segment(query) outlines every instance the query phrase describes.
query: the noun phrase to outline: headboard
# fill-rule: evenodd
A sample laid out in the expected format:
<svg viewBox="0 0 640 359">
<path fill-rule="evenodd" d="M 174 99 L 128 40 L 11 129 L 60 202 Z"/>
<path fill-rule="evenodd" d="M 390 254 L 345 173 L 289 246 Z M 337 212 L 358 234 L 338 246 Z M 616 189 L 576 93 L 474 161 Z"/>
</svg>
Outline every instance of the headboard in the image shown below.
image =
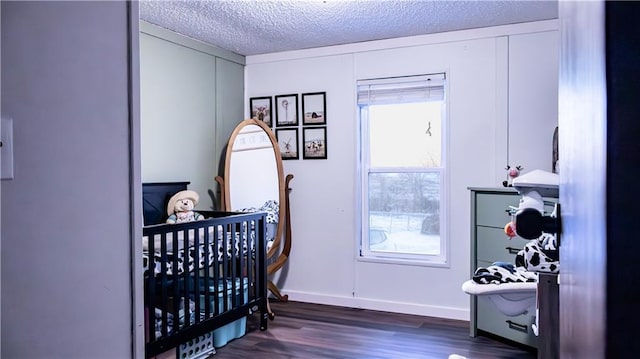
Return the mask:
<svg viewBox="0 0 640 359">
<path fill-rule="evenodd" d="M 145 226 L 149 225 L 165 223 L 168 216 L 167 213 L 167 205 L 171 197 L 178 192 L 187 189 L 187 185 L 191 182 L 165 182 L 163 183 L 143 183 L 143 208 L 144 224 Z"/>
</svg>

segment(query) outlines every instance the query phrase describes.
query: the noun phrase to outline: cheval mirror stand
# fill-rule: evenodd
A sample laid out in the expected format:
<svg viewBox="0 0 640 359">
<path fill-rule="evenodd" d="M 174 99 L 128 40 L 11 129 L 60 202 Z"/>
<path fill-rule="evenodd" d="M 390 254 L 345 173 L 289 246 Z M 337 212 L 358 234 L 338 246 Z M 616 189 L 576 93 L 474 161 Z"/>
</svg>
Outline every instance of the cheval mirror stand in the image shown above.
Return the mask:
<svg viewBox="0 0 640 359">
<path fill-rule="evenodd" d="M 291 252 L 291 227 L 290 220 L 289 183 L 294 177 L 291 173 L 284 177 L 280 150 L 272 131 L 264 122 L 256 119 L 250 119 L 240 122 L 231 134 L 226 150 L 224 173 L 224 177 L 216 175 L 215 179 L 220 187 L 220 210 L 232 212 L 253 209 L 259 210 L 268 203 L 276 204 L 278 212 L 271 220 L 267 217 L 267 239 L 273 240 L 272 244 L 267 253 L 267 275 L 271 276 L 277 272 L 286 264 Z M 274 282 L 268 278 L 267 288 L 277 299 L 283 302 L 288 302 L 288 296 L 282 294 Z M 274 315 L 268 303 L 269 319 L 274 319 Z"/>
</svg>

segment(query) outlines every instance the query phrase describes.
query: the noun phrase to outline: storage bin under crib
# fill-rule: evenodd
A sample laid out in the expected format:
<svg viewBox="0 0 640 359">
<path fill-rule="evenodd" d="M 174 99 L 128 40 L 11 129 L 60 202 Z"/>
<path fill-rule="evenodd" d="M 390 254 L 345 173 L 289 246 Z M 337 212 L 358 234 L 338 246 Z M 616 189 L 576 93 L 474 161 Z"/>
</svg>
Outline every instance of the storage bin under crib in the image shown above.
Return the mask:
<svg viewBox="0 0 640 359">
<path fill-rule="evenodd" d="M 205 279 L 201 277 L 199 281 L 200 299 L 200 309 L 204 313 L 206 306 L 206 294 L 201 294 L 208 290 L 211 311 L 216 307 L 216 297 L 217 295 L 218 309 L 219 312 L 224 312 L 247 302 L 248 298 L 248 282 L 247 278 L 235 278 L 235 281 L 231 279 L 219 280 L 209 279 L 209 285 L 205 286 Z M 212 333 L 213 347 L 218 348 L 224 346 L 230 341 L 241 337 L 246 334 L 246 317 L 243 317 L 214 330 Z M 226 299 L 223 294 L 225 290 L 226 283 Z M 235 296 L 231 294 L 235 292 Z"/>
<path fill-rule="evenodd" d="M 206 333 L 206 334 L 190 340 L 188 342 L 181 344 L 178 348 L 178 356 L 171 359 L 203 359 L 215 354 L 216 354 L 213 341 L 213 333 Z"/>
<path fill-rule="evenodd" d="M 240 304 L 246 303 L 248 299 L 248 278 L 242 278 L 242 286 L 240 278 L 221 280 L 217 280 L 217 289 L 215 279 L 208 279 L 209 285 L 205 286 L 205 278 L 199 278 L 199 308 L 204 316 L 206 312 L 206 294 L 201 294 L 208 290 L 210 303 L 209 310 L 212 311 L 216 308 L 216 297 L 217 295 L 218 309 L 220 313 L 233 308 Z M 215 353 L 215 348 L 219 348 L 226 345 L 230 341 L 241 337 L 246 334 L 246 317 L 243 317 L 201 336 L 179 346 L 177 359 L 198 359 L 205 358 Z M 225 281 L 226 283 L 226 299 L 223 294 L 225 291 Z M 231 294 L 235 292 L 235 297 Z"/>
</svg>

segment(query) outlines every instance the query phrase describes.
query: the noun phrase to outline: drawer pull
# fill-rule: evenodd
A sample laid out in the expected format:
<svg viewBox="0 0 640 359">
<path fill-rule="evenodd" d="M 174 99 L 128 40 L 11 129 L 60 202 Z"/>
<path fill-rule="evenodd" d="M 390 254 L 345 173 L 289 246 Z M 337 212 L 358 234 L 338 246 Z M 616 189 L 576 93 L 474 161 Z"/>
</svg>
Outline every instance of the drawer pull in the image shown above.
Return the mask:
<svg viewBox="0 0 640 359">
<path fill-rule="evenodd" d="M 504 211 L 510 216 L 515 215 L 517 212 L 519 208 L 520 207 L 509 206 L 509 208 Z"/>
<path fill-rule="evenodd" d="M 518 254 L 519 251 L 522 250 L 521 248 L 507 247 L 504 248 L 511 254 Z"/>
<path fill-rule="evenodd" d="M 526 333 L 528 333 L 528 327 L 529 326 L 516 323 L 510 320 L 507 320 L 506 323 L 508 323 L 510 329 L 512 329 Z"/>
</svg>

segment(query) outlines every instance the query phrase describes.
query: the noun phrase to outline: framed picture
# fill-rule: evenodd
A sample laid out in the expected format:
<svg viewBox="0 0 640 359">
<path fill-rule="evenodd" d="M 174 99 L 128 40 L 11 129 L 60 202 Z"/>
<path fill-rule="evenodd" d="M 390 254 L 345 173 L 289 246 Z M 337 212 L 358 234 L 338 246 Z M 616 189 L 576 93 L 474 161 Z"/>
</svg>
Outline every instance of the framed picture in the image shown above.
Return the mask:
<svg viewBox="0 0 640 359">
<path fill-rule="evenodd" d="M 276 126 L 298 126 L 298 94 L 291 94 L 289 95 L 281 95 L 275 96 L 276 108 Z"/>
<path fill-rule="evenodd" d="M 282 156 L 282 160 L 297 159 L 299 158 L 298 143 L 298 128 L 292 128 L 290 129 L 276 129 L 276 136 L 279 148 Z"/>
<path fill-rule="evenodd" d="M 255 97 L 250 99 L 250 117 L 256 119 L 263 121 L 270 127 L 272 127 L 272 97 Z"/>
<path fill-rule="evenodd" d="M 326 92 L 317 92 L 315 93 L 306 93 L 302 94 L 302 105 L 303 121 L 303 125 L 326 125 Z"/>
<path fill-rule="evenodd" d="M 303 129 L 303 159 L 327 159 L 326 127 L 317 127 L 313 128 L 307 127 Z"/>
</svg>

